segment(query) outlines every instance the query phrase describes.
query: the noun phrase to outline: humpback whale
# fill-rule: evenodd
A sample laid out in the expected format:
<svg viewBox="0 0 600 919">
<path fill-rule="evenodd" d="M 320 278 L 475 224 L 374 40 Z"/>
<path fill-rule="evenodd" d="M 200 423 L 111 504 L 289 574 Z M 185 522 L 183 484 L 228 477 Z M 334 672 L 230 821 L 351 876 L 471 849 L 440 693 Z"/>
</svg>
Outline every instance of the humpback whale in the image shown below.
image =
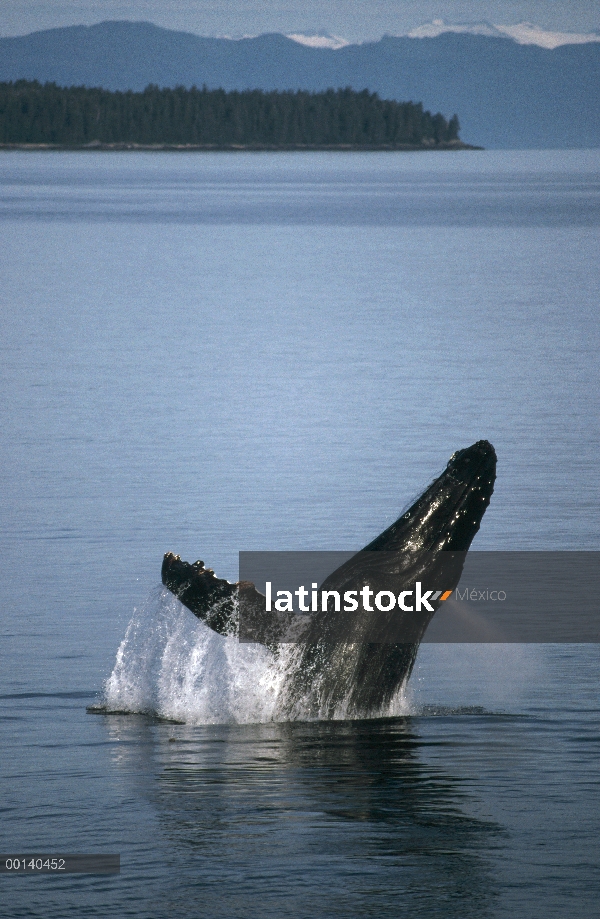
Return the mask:
<svg viewBox="0 0 600 919">
<path fill-rule="evenodd" d="M 420 642 L 429 622 L 445 597 L 458 585 L 466 554 L 479 528 L 493 491 L 496 473 L 496 454 L 490 442 L 482 440 L 453 454 L 443 472 L 428 486 L 420 497 L 386 530 L 322 581 L 321 590 L 332 592 L 325 607 L 309 617 L 297 642 L 286 651 L 286 673 L 278 709 L 284 717 L 326 718 L 372 714 L 385 709 L 410 677 Z M 254 638 L 278 655 L 290 618 L 269 610 L 264 597 L 251 582 L 231 583 L 218 577 L 199 560 L 191 565 L 169 551 L 163 558 L 162 583 L 198 618 L 220 635 L 239 636 L 241 609 Z M 367 585 L 372 596 L 382 591 L 398 597 L 398 608 L 384 609 L 364 603 L 351 612 L 335 603 L 333 592 L 359 591 Z M 417 584 L 419 591 L 430 586 L 429 601 L 411 606 L 400 602 L 401 594 Z"/>
</svg>

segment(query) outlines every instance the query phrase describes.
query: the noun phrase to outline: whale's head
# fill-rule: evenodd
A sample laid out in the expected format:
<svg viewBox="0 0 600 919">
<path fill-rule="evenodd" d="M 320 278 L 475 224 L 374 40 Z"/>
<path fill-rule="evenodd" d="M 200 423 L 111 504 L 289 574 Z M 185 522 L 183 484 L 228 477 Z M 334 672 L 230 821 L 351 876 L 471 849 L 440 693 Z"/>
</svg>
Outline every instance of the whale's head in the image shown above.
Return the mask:
<svg viewBox="0 0 600 919">
<path fill-rule="evenodd" d="M 399 551 L 408 556 L 415 556 L 423 552 L 437 552 L 441 551 L 466 552 L 478 530 L 484 513 L 490 502 L 496 475 L 496 454 L 492 445 L 486 440 L 481 440 L 469 447 L 454 453 L 443 472 L 396 522 L 365 548 L 370 551 Z"/>
<path fill-rule="evenodd" d="M 440 509 L 443 514 L 450 514 L 444 533 L 440 534 L 442 544 L 437 547 L 453 551 L 467 551 L 480 526 L 483 515 L 489 504 L 493 492 L 496 475 L 496 454 L 492 445 L 486 440 L 482 440 L 465 449 L 456 452 L 449 461 L 445 471 L 433 485 L 439 495 Z"/>
</svg>

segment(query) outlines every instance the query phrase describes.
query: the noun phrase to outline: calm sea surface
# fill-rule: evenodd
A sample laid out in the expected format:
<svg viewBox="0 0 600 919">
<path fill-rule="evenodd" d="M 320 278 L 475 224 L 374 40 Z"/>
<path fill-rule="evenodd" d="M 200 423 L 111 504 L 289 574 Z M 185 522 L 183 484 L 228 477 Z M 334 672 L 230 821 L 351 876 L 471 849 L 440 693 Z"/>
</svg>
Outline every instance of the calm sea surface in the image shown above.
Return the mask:
<svg viewBox="0 0 600 919">
<path fill-rule="evenodd" d="M 0 915 L 10 917 L 197 917 L 201 919 L 398 917 L 592 917 L 600 899 L 600 649 L 596 646 L 424 646 L 395 717 L 354 722 L 276 723 L 270 719 L 268 668 L 261 650 L 216 637 L 159 588 L 163 552 L 202 559 L 222 577 L 236 578 L 239 549 L 357 549 L 376 536 L 441 469 L 454 451 L 486 437 L 498 450 L 498 484 L 474 546 L 479 549 L 600 549 L 600 320 L 600 151 L 388 154 L 1 154 L 0 159 L 1 436 L 0 441 L 0 850 L 121 853 L 120 876 L 0 877 Z M 87 715 L 102 693 L 154 714 Z"/>
</svg>

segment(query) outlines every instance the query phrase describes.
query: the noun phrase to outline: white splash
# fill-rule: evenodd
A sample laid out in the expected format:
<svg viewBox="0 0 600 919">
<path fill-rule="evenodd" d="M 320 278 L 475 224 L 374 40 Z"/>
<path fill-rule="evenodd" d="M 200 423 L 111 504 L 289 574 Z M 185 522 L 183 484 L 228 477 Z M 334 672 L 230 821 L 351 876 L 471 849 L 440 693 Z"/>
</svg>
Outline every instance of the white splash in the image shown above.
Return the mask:
<svg viewBox="0 0 600 919">
<path fill-rule="evenodd" d="M 151 712 L 163 717 L 190 723 L 262 722 L 272 720 L 283 672 L 281 665 L 267 649 L 259 645 L 239 643 L 236 639 L 219 636 L 190 614 L 169 591 L 161 587 L 156 589 L 141 608 L 135 611 L 119 649 L 113 671 L 105 685 L 104 701 L 107 708 L 114 711 Z"/>
<path fill-rule="evenodd" d="M 283 645 L 277 656 L 261 645 L 241 642 L 218 635 L 197 619 L 166 589 L 158 586 L 140 609 L 136 609 L 118 651 L 114 668 L 104 687 L 103 707 L 112 712 L 147 712 L 165 718 L 192 724 L 241 723 L 260 723 L 285 720 L 278 712 L 278 701 L 290 665 L 294 667 L 297 645 Z M 400 691 L 384 711 L 373 713 L 371 717 L 402 715 L 409 713 L 404 691 Z M 337 721 L 350 718 L 342 705 L 334 717 Z M 300 709 L 294 713 L 294 720 L 309 720 L 304 712 Z"/>
</svg>

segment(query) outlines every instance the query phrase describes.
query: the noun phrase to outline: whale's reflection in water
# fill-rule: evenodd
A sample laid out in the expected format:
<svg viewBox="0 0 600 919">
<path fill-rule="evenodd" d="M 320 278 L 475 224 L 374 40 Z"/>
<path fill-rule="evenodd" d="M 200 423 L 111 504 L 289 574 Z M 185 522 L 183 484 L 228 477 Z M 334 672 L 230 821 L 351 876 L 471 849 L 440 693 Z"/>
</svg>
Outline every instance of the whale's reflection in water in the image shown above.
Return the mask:
<svg viewBox="0 0 600 919">
<path fill-rule="evenodd" d="M 438 743 L 419 733 L 418 719 L 404 718 L 378 721 L 196 726 L 152 722 L 138 716 L 109 718 L 111 732 L 118 733 L 120 762 L 156 810 L 168 861 L 177 863 L 178 888 L 167 893 L 164 907 L 177 913 L 185 905 L 203 916 L 391 916 L 401 915 L 491 916 L 498 892 L 487 854 L 505 845 L 506 833 L 498 823 L 475 814 L 478 805 L 463 779 L 428 761 L 427 748 Z"/>
</svg>

